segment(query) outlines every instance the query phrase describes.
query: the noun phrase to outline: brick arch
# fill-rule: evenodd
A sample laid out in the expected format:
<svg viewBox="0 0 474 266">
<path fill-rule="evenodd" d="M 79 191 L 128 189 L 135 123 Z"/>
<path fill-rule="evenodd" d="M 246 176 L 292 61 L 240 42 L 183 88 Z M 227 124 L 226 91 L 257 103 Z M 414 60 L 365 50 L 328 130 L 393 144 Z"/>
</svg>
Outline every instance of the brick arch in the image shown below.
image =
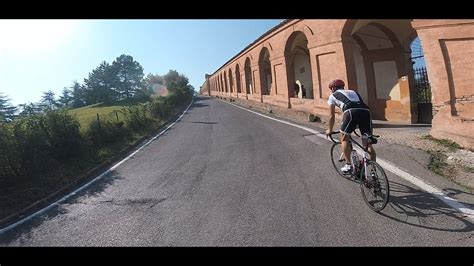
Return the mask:
<svg viewBox="0 0 474 266">
<path fill-rule="evenodd" d="M 223 81 L 223 76 L 221 72 L 220 74 L 220 80 L 221 92 L 225 92 L 225 87 Z"/>
<path fill-rule="evenodd" d="M 306 24 L 297 24 L 295 25 L 294 25 L 293 29 L 288 31 L 287 32 L 284 39 L 286 40 L 286 43 L 288 43 L 288 39 L 296 32 L 300 32 L 304 34 L 306 37 L 308 41 L 308 48 L 314 46 L 315 39 L 315 35 L 313 30 Z M 285 52 L 286 50 L 286 44 L 285 47 Z"/>
<path fill-rule="evenodd" d="M 221 87 L 221 88 L 223 92 L 227 92 L 224 80 L 224 76 L 222 72 L 220 73 Z"/>
<path fill-rule="evenodd" d="M 228 83 L 228 79 L 226 71 L 224 69 L 223 73 L 224 81 L 225 91 L 228 92 L 229 92 Z"/>
<path fill-rule="evenodd" d="M 308 41 L 309 43 L 308 36 L 303 32 L 305 31 L 295 30 L 290 32 L 292 33 L 290 34 L 288 34 L 285 40 L 286 40 L 285 47 L 284 45 L 284 50 L 285 52 L 289 52 L 291 44 L 292 44 L 295 39 L 298 35 L 299 34 L 303 34 Z"/>
<path fill-rule="evenodd" d="M 352 35 L 353 30 L 359 20 L 360 19 L 348 19 L 343 25 L 341 31 L 341 39 L 343 47 L 344 53 L 344 58 L 346 67 L 347 81 L 347 87 L 357 88 L 357 77 L 352 47 L 353 39 L 363 51 L 367 51 L 368 48 L 364 41 L 356 35 Z M 375 22 L 370 22 L 365 25 L 371 25 L 376 27 L 384 33 L 391 41 L 393 46 L 401 48 L 400 43 L 398 39 L 392 31 L 385 26 L 379 23 Z"/>
<path fill-rule="evenodd" d="M 274 58 L 274 52 L 272 47 L 269 42 L 263 44 L 256 50 L 258 50 L 257 59 L 256 59 L 258 64 L 260 61 L 260 56 L 262 52 L 265 48 L 268 50 L 270 59 L 271 58 Z M 250 56 L 252 57 L 251 53 Z M 252 61 L 254 61 L 253 58 Z"/>
<path fill-rule="evenodd" d="M 376 27 L 380 30 L 389 38 L 392 43 L 393 46 L 397 48 L 401 48 L 401 44 L 399 39 L 396 36 L 392 30 L 381 24 L 376 22 L 371 22 L 366 25 L 371 25 Z"/>
<path fill-rule="evenodd" d="M 409 34 L 403 41 L 402 39 L 402 46 L 405 51 L 410 50 L 411 43 L 414 42 L 412 41 L 418 37 L 418 34 L 416 30 L 415 30 Z"/>
<path fill-rule="evenodd" d="M 356 19 L 348 19 L 344 25 L 342 30 L 341 33 L 341 38 L 343 41 L 347 39 L 350 39 L 352 34 L 352 31 L 354 27 L 358 20 Z"/>
<path fill-rule="evenodd" d="M 307 87 L 304 89 L 309 89 L 309 96 L 310 94 L 312 99 L 313 95 L 313 90 L 312 77 L 313 75 L 311 67 L 311 57 L 309 54 L 309 39 L 305 31 L 301 31 L 307 28 L 300 25 L 300 30 L 295 30 L 291 31 L 291 34 L 287 35 L 286 42 L 284 46 L 284 53 L 286 69 L 286 73 L 288 93 L 289 97 L 298 97 L 297 93 L 296 91 L 300 92 L 300 84 L 296 85 L 297 77 L 295 73 L 295 54 L 292 53 L 291 48 L 295 41 L 298 36 L 303 35 L 307 42 L 306 47 L 308 53 L 307 56 L 308 61 L 302 63 L 309 62 L 309 67 L 308 69 L 310 77 L 308 81 L 307 74 L 298 77 L 306 80 L 306 84 L 300 83 Z M 303 96 L 307 95 L 304 92 Z M 306 31 L 308 34 L 308 29 Z"/>
<path fill-rule="evenodd" d="M 233 85 L 233 78 L 232 69 L 231 66 L 228 70 L 228 75 L 229 85 L 229 89 L 232 94 L 234 92 Z"/>
<path fill-rule="evenodd" d="M 266 45 L 267 49 L 269 46 L 269 51 L 272 52 L 273 52 L 273 48 L 270 42 L 267 42 Z"/>
<path fill-rule="evenodd" d="M 236 83 L 236 87 L 237 93 L 242 93 L 241 84 L 241 78 L 240 65 L 238 61 L 235 65 L 235 71 Z"/>
<path fill-rule="evenodd" d="M 271 54 L 269 49 L 265 46 L 261 48 L 259 54 L 258 63 L 262 63 L 260 62 L 265 59 L 263 57 L 265 53 L 267 50 L 268 52 L 269 58 L 272 58 L 272 54 Z"/>
<path fill-rule="evenodd" d="M 271 89 L 273 81 L 272 75 L 272 68 L 271 63 L 272 55 L 270 51 L 267 46 L 264 45 L 260 50 L 258 57 L 258 65 L 260 80 L 260 94 L 263 95 L 270 95 L 271 93 Z M 268 52 L 268 62 L 264 61 L 266 60 L 265 56 Z M 269 65 L 270 66 L 265 65 L 268 63 Z"/>
<path fill-rule="evenodd" d="M 363 78 L 359 81 L 361 89 L 365 87 L 367 95 L 366 98 L 367 102 L 373 111 L 374 118 L 385 120 L 398 120 L 413 121 L 414 110 L 411 105 L 410 100 L 412 92 L 413 82 L 411 65 L 408 59 L 407 48 L 408 43 L 416 37 L 416 32 L 411 25 L 410 19 L 400 23 L 384 25 L 384 20 L 367 21 L 351 20 L 347 20 L 341 33 L 344 49 L 349 87 L 357 87 L 357 78 Z M 381 32 L 391 45 L 385 46 L 385 48 L 378 48 L 371 44 L 372 39 L 365 39 L 358 31 L 367 26 L 375 27 Z M 354 41 L 358 44 L 362 51 L 358 57 L 362 59 L 363 64 L 359 62 L 357 66 L 354 60 L 357 51 L 351 46 Z M 363 72 L 355 73 L 357 67 L 363 69 Z M 399 79 L 404 76 L 408 76 L 408 83 L 404 83 L 407 79 Z M 351 72 L 353 79 L 349 79 Z M 396 32 L 400 33 L 398 38 Z"/>
<path fill-rule="evenodd" d="M 252 75 L 252 62 L 251 55 L 250 55 L 246 57 L 244 63 L 244 68 L 245 86 L 246 94 L 253 94 L 254 90 L 252 83 L 253 80 Z"/>
<path fill-rule="evenodd" d="M 367 25 L 370 25 L 376 27 L 386 35 L 392 43 L 393 46 L 397 48 L 401 48 L 401 42 L 392 30 L 385 26 L 377 22 L 369 22 L 361 27 L 361 28 Z M 342 41 L 350 42 L 350 39 L 353 38 L 352 33 L 353 30 L 358 21 L 357 19 L 349 19 L 345 23 L 341 32 L 341 37 Z"/>
<path fill-rule="evenodd" d="M 369 50 L 366 44 L 365 43 L 359 36 L 355 35 L 353 36 L 352 37 L 359 46 L 363 51 L 367 51 Z"/>
</svg>

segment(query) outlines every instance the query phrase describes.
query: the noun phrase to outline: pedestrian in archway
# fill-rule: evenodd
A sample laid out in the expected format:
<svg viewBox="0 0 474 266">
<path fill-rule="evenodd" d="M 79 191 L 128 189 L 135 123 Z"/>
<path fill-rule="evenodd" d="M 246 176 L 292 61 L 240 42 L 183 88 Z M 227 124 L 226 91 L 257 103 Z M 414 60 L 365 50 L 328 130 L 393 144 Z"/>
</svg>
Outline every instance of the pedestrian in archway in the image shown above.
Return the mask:
<svg viewBox="0 0 474 266">
<path fill-rule="evenodd" d="M 294 97 L 298 98 L 299 92 L 300 89 L 298 84 L 296 83 L 294 83 L 294 94 L 295 92 Z"/>
</svg>

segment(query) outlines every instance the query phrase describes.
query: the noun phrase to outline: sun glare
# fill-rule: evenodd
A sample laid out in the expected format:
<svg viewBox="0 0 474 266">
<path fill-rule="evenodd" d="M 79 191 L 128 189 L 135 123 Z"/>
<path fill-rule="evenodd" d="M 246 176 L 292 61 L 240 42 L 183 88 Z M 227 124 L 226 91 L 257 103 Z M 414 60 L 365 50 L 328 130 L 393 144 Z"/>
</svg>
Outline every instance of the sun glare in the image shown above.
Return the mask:
<svg viewBox="0 0 474 266">
<path fill-rule="evenodd" d="M 4 53 L 25 54 L 45 52 L 51 49 L 58 47 L 70 38 L 74 34 L 74 30 L 78 23 L 78 21 L 72 20 L 0 20 L 0 49 L 2 49 Z"/>
</svg>

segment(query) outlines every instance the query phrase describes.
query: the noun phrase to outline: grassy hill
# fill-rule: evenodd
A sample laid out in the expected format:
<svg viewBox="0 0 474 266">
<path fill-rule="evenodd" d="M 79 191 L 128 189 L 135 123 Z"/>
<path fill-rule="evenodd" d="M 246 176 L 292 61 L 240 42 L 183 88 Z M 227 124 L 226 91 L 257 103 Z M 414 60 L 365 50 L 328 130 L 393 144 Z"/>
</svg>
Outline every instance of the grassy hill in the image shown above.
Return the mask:
<svg viewBox="0 0 474 266">
<path fill-rule="evenodd" d="M 123 105 L 103 106 L 103 104 L 96 104 L 92 105 L 86 106 L 83 107 L 69 110 L 69 113 L 76 116 L 81 126 L 81 131 L 85 131 L 88 127 L 91 122 L 97 119 L 97 114 L 99 114 L 100 121 L 118 121 L 122 121 L 125 119 L 124 115 L 121 111 L 124 107 Z"/>
</svg>

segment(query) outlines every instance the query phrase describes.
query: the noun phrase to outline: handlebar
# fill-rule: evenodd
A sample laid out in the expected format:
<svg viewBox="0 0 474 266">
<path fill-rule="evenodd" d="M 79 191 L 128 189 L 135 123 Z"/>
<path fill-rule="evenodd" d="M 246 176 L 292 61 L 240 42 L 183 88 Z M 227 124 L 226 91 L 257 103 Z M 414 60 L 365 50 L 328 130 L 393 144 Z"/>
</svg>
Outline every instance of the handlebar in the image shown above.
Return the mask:
<svg viewBox="0 0 474 266">
<path fill-rule="evenodd" d="M 336 132 L 332 132 L 328 135 L 332 142 L 337 143 L 339 143 L 339 141 L 334 140 L 332 136 L 332 135 L 341 133 L 337 131 Z"/>
<path fill-rule="evenodd" d="M 377 139 L 381 136 L 377 135 L 373 135 L 369 136 L 370 141 L 368 142 L 373 144 L 377 143 Z M 331 132 L 328 136 L 330 138 L 332 142 L 336 143 L 340 143 L 340 141 L 334 140 L 333 136 L 331 135 L 340 134 L 340 132 L 336 131 L 335 132 Z M 354 131 L 355 135 L 357 135 L 359 137 L 361 136 Z M 351 139 L 352 141 L 352 136 Z"/>
<path fill-rule="evenodd" d="M 341 141 L 337 141 L 333 139 L 332 135 L 336 134 L 340 134 L 340 132 L 338 131 L 335 131 L 331 132 L 328 136 L 334 143 L 338 143 Z M 354 129 L 354 132 L 353 132 L 356 136 L 360 137 L 360 136 Z"/>
</svg>

